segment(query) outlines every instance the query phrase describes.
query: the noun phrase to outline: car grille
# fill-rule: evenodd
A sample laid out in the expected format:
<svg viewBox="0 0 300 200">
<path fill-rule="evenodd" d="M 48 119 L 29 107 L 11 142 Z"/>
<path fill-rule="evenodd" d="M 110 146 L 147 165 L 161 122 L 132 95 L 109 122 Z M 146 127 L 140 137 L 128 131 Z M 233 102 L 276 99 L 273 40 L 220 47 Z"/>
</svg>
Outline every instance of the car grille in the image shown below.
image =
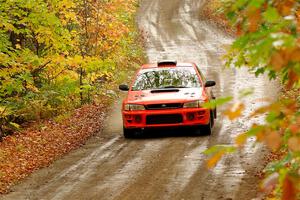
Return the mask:
<svg viewBox="0 0 300 200">
<path fill-rule="evenodd" d="M 175 109 L 182 108 L 183 104 L 181 103 L 168 103 L 166 104 L 150 104 L 145 106 L 146 109 L 149 110 L 155 110 L 170 109 Z"/>
<path fill-rule="evenodd" d="M 146 122 L 148 125 L 161 124 L 174 124 L 181 123 L 183 122 L 183 118 L 181 114 L 169 114 L 167 115 L 150 115 L 146 117 Z"/>
</svg>

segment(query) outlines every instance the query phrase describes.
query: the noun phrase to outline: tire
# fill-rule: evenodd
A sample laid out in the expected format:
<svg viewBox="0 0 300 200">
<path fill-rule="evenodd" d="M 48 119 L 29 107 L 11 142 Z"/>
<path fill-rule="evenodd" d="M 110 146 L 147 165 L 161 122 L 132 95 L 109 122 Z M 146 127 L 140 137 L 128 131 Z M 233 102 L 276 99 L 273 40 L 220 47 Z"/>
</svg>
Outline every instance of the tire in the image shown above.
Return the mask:
<svg viewBox="0 0 300 200">
<path fill-rule="evenodd" d="M 205 125 L 202 125 L 201 128 L 200 132 L 204 133 L 202 134 L 205 135 L 211 135 L 212 133 L 212 123 L 214 119 L 213 118 L 211 114 L 210 117 L 209 124 Z"/>
<path fill-rule="evenodd" d="M 126 129 L 124 126 L 123 128 L 123 134 L 125 138 L 129 139 L 130 138 L 134 138 L 136 135 L 136 131 L 138 130 L 134 129 Z"/>
<path fill-rule="evenodd" d="M 217 108 L 215 108 L 213 114 L 214 112 L 214 119 L 217 119 Z"/>
<path fill-rule="evenodd" d="M 211 127 L 214 127 L 215 119 L 216 118 L 214 112 L 214 111 L 209 112 L 211 113 L 210 118 L 211 123 Z"/>
<path fill-rule="evenodd" d="M 3 140 L 3 136 L 1 128 L 0 130 L 0 142 L 4 141 Z"/>
</svg>

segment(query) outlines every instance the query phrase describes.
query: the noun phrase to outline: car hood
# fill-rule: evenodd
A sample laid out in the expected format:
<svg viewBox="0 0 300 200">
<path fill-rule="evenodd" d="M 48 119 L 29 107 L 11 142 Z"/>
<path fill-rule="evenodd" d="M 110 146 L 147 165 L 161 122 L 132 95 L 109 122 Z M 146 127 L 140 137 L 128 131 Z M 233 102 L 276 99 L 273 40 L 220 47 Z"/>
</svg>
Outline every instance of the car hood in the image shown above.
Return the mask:
<svg viewBox="0 0 300 200">
<path fill-rule="evenodd" d="M 188 102 L 186 101 L 198 100 L 200 99 L 205 100 L 204 93 L 202 88 L 181 88 L 177 90 L 179 91 L 167 91 L 155 93 L 152 93 L 151 90 L 135 91 L 130 91 L 128 95 L 127 102 L 128 103 L 148 104 L 163 103 Z"/>
</svg>

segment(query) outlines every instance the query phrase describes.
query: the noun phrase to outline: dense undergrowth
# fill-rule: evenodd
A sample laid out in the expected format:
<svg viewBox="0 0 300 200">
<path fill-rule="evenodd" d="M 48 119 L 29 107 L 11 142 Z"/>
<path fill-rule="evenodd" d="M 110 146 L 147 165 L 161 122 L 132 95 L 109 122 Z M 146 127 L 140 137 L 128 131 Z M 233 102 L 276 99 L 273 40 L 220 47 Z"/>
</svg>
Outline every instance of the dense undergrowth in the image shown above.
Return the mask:
<svg viewBox="0 0 300 200">
<path fill-rule="evenodd" d="M 300 198 L 300 45 L 299 41 L 300 31 L 300 6 L 299 1 L 289 0 L 241 0 L 237 1 L 229 0 L 208 0 L 203 12 L 206 17 L 218 25 L 236 36 L 234 41 L 226 56 L 227 66 L 236 67 L 248 67 L 251 72 L 258 76 L 262 74 L 267 74 L 270 79 L 276 79 L 282 83 L 282 90 L 276 101 L 263 100 L 268 104 L 256 110 L 247 118 L 254 118 L 260 115 L 265 115 L 265 124 L 255 124 L 246 132 L 241 134 L 236 138 L 234 146 L 219 145 L 211 148 L 206 152 L 210 157 L 207 165 L 212 168 L 224 154 L 234 152 L 243 147 L 249 137 L 255 137 L 257 142 L 266 144 L 273 153 L 265 169 L 265 178 L 262 182 L 261 189 L 269 195 L 265 198 L 272 199 L 295 200 Z M 233 120 L 241 116 L 245 107 L 243 101 L 235 102 L 235 108 L 230 107 L 224 114 Z"/>
</svg>

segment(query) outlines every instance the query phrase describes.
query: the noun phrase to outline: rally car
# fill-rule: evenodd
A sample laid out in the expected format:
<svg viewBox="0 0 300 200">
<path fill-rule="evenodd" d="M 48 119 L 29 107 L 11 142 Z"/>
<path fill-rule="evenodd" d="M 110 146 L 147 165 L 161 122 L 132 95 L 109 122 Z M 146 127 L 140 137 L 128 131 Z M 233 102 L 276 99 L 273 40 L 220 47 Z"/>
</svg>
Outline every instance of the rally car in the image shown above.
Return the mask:
<svg viewBox="0 0 300 200">
<path fill-rule="evenodd" d="M 124 100 L 122 106 L 122 110 L 124 137 L 129 138 L 133 137 L 139 131 L 149 128 L 176 127 L 187 126 L 197 128 L 201 133 L 211 135 L 216 115 L 216 109 L 210 109 L 203 107 L 203 104 L 210 101 L 215 98 L 210 87 L 215 86 L 215 81 L 207 81 L 203 74 L 195 63 L 178 63 L 175 61 L 162 61 L 154 64 L 145 64 L 139 69 L 131 85 L 120 85 L 119 89 L 123 91 L 128 91 L 128 95 Z"/>
</svg>

